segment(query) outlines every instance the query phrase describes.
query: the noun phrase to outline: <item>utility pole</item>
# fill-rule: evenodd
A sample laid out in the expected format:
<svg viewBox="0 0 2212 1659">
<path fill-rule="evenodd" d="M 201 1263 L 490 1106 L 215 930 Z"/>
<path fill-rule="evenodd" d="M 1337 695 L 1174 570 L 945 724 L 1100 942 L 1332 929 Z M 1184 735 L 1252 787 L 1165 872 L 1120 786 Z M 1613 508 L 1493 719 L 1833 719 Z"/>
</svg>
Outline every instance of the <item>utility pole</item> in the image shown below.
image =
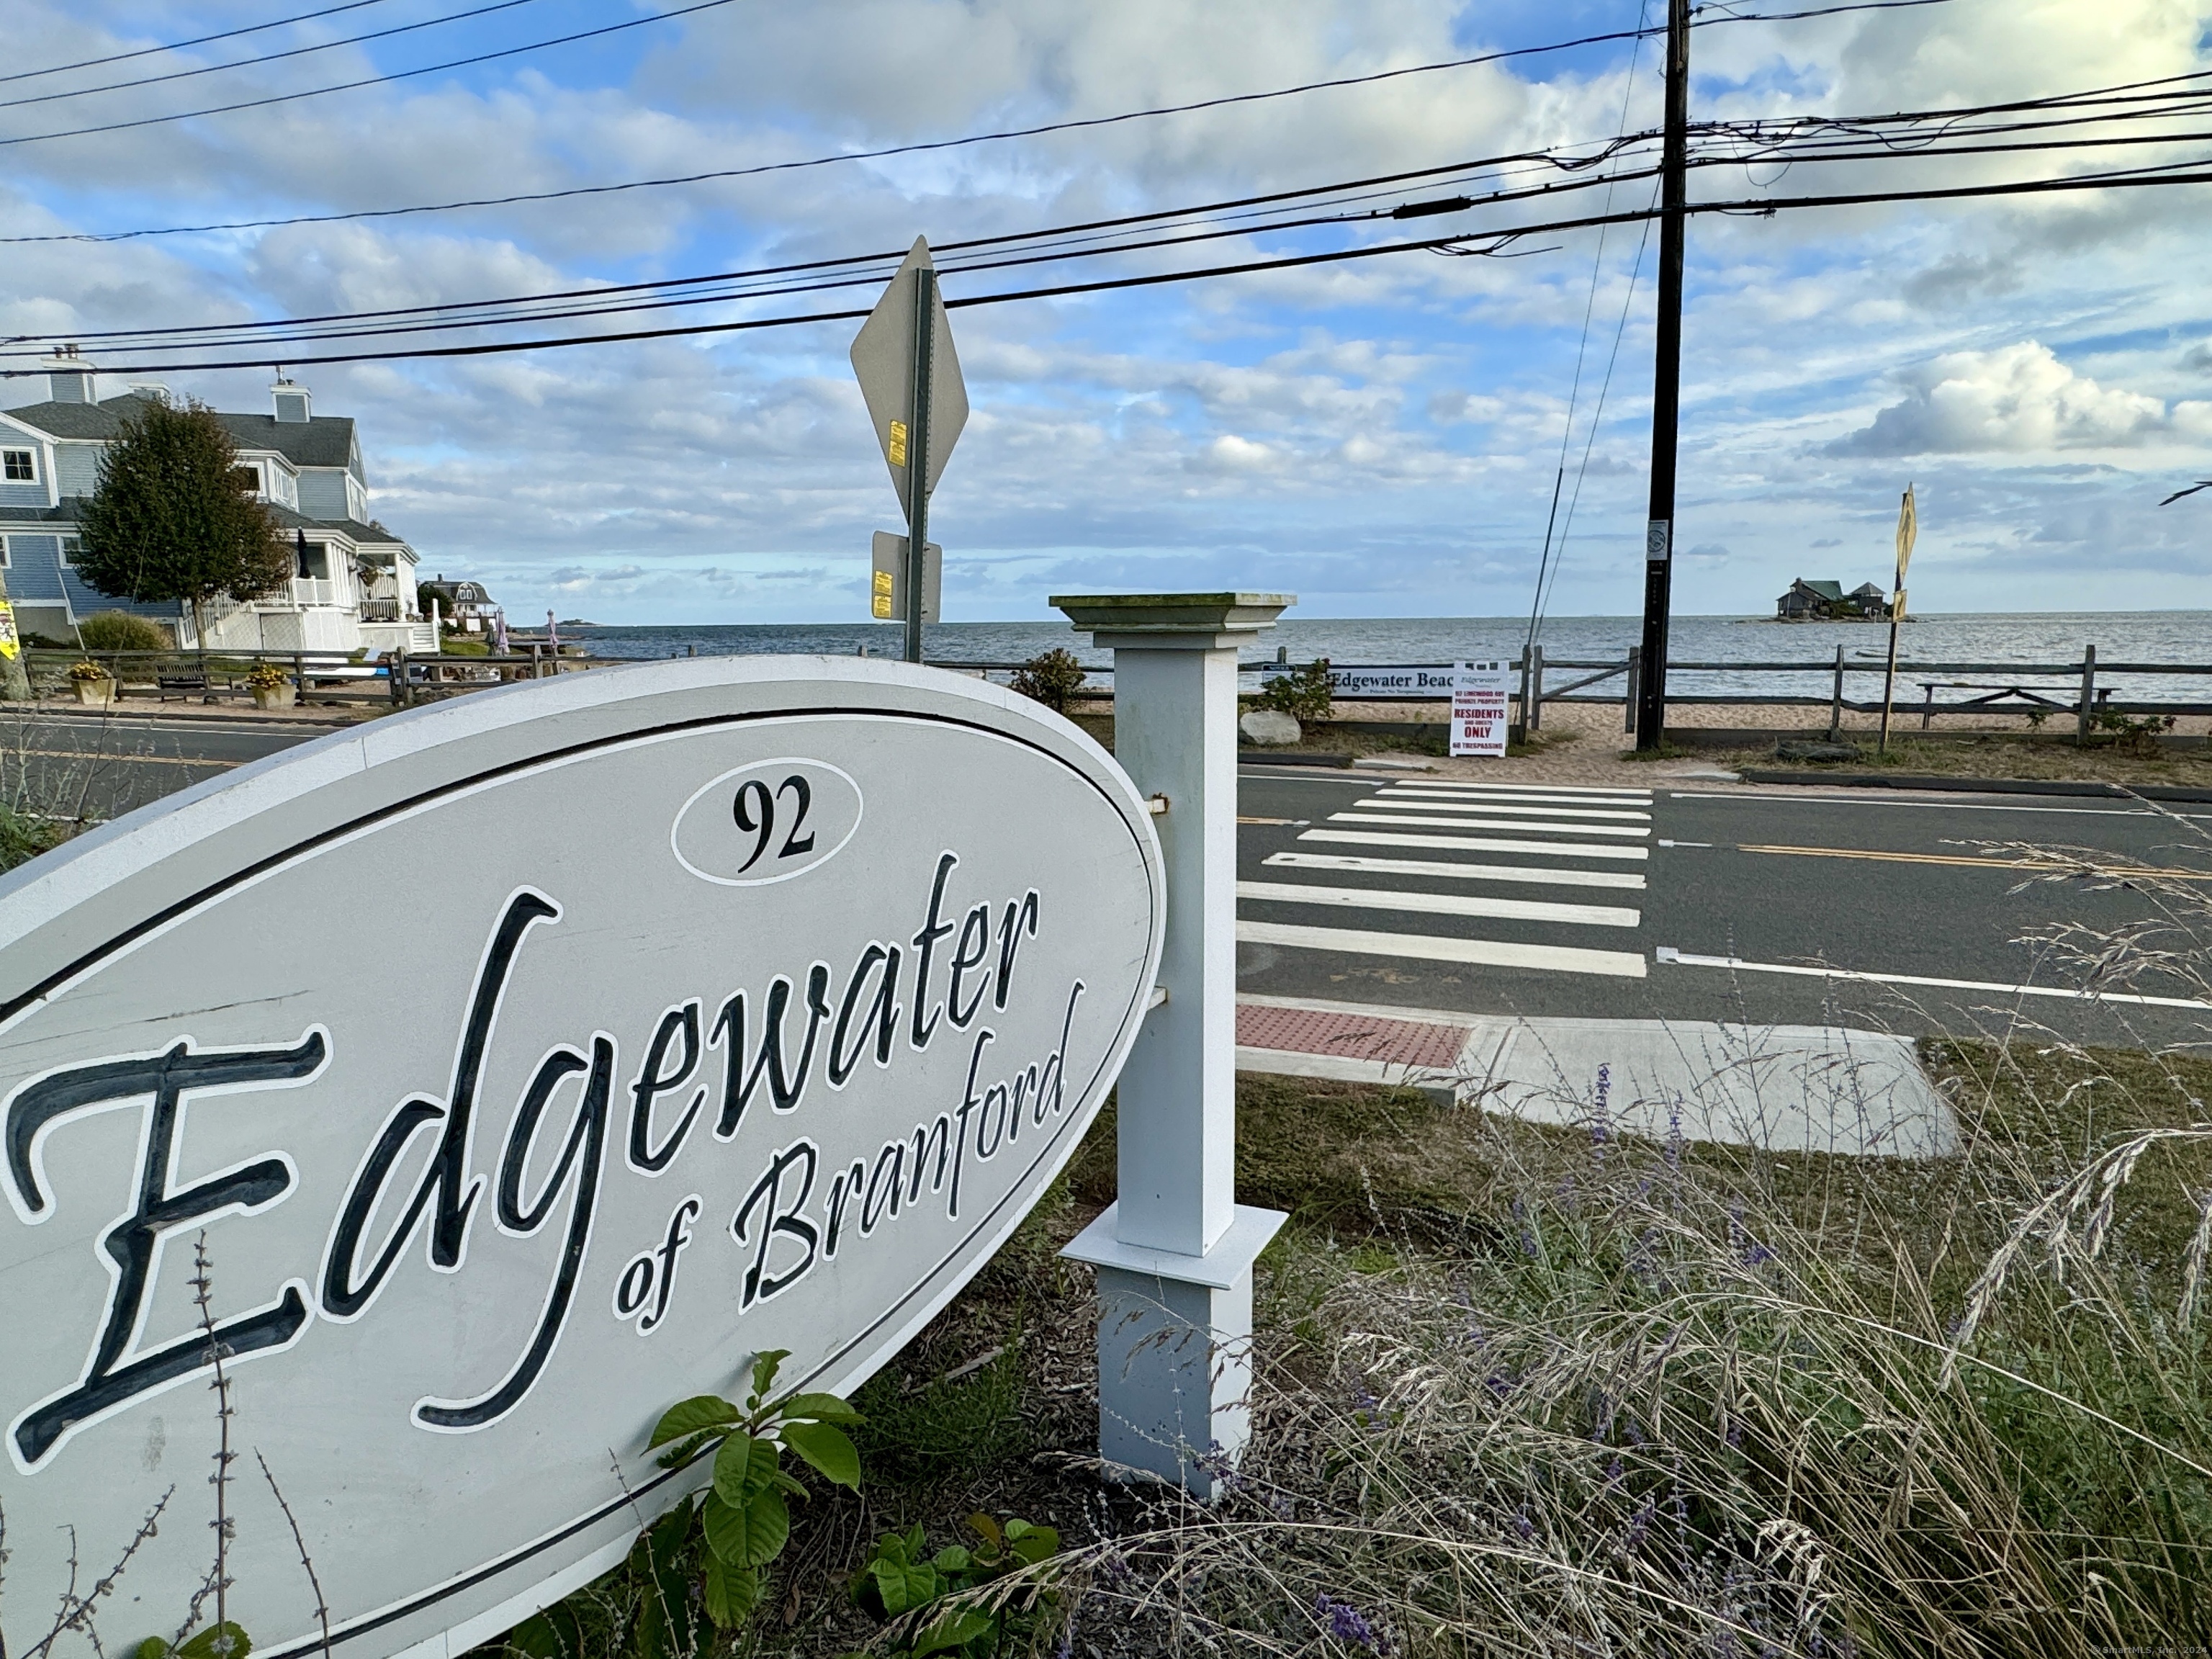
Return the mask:
<svg viewBox="0 0 2212 1659">
<path fill-rule="evenodd" d="M 928 452 L 936 299 L 933 267 L 923 263 L 913 273 L 915 284 L 911 409 L 907 444 L 908 469 L 908 531 L 904 591 L 907 597 L 903 659 L 917 665 L 924 661 L 923 626 L 929 486 Z"/>
<path fill-rule="evenodd" d="M 1675 501 L 1686 191 L 1686 143 L 1690 0 L 1668 0 L 1661 222 L 1653 425 L 1637 744 L 1640 750 L 1656 750 L 1664 742 L 1667 657 Z"/>
</svg>

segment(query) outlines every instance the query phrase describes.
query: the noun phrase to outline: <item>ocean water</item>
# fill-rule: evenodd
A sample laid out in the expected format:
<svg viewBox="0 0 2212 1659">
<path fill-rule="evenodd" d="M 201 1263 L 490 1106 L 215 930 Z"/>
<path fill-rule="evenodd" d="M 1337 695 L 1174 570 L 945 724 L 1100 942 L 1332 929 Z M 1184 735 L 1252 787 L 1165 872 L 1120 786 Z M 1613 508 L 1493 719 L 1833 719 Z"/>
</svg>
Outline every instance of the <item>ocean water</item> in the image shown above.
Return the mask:
<svg viewBox="0 0 2212 1659">
<path fill-rule="evenodd" d="M 1911 664 L 2078 665 L 2084 646 L 2094 645 L 2100 665 L 2098 683 L 2124 700 L 2212 702 L 2212 675 L 2107 674 L 2102 664 L 2212 665 L 2212 611 L 1929 615 L 1906 622 L 1900 640 L 1899 698 L 1919 696 Z M 1864 623 L 1779 623 L 1752 617 L 1677 617 L 1671 625 L 1669 688 L 1678 695 L 1826 695 L 1837 646 L 1844 646 L 1850 669 L 1879 676 L 1887 652 L 1887 626 Z M 1255 638 L 1242 654 L 1249 670 L 1285 651 L 1294 663 L 1325 657 L 1340 665 L 1410 665 L 1520 656 L 1527 618 L 1335 619 L 1292 617 Z M 573 627 L 562 631 L 599 656 L 629 659 L 686 655 L 812 653 L 898 656 L 902 630 L 890 623 L 822 623 L 782 625 Z M 1095 671 L 1110 667 L 1110 657 L 1062 622 L 941 623 L 926 629 L 926 656 L 934 663 L 1008 665 L 1062 646 Z M 1539 636 L 1548 667 L 1570 662 L 1620 663 L 1641 631 L 1632 617 L 1548 617 Z M 1928 676 L 1993 684 L 2001 679 L 2057 690 L 2078 685 L 2076 675 Z M 1620 679 L 1592 686 L 1589 696 L 1620 696 Z M 1848 695 L 1866 695 L 1855 672 Z"/>
</svg>

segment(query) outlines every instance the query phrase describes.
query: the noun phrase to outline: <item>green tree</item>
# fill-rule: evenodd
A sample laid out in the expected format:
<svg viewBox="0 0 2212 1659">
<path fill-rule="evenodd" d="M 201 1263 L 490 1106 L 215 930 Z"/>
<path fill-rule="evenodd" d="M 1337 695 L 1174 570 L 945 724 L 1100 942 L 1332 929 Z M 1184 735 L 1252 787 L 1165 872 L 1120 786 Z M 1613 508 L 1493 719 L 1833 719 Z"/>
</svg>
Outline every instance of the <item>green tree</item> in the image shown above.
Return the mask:
<svg viewBox="0 0 2212 1659">
<path fill-rule="evenodd" d="M 80 510 L 78 571 L 90 585 L 107 593 L 144 601 L 190 603 L 198 640 L 206 642 L 203 606 L 216 597 L 249 599 L 280 587 L 292 574 L 292 556 L 270 513 L 240 482 L 236 447 L 214 411 L 195 400 L 179 406 L 155 398 L 123 422 L 120 432 L 100 455 L 96 492 Z"/>
</svg>

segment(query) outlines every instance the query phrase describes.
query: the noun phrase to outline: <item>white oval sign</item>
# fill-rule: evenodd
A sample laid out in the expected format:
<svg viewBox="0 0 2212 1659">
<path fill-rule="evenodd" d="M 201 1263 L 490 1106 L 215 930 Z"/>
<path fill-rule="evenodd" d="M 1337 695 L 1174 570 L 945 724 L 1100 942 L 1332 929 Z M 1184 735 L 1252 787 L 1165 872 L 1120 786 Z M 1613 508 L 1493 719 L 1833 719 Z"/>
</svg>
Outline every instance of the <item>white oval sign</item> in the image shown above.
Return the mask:
<svg viewBox="0 0 2212 1659">
<path fill-rule="evenodd" d="M 190 1279 L 203 1232 L 234 1395 L 234 1443 L 264 1457 L 305 1534 L 343 1659 L 460 1650 L 614 1564 L 641 1523 L 700 1477 L 658 1470 L 643 1449 L 659 1412 L 690 1394 L 733 1391 L 753 1352 L 783 1347 L 789 1384 L 848 1392 L 939 1309 L 1013 1229 L 1076 1146 L 1124 1060 L 1152 986 L 1164 927 L 1159 853 L 1145 805 L 1124 775 L 1075 727 L 994 687 L 901 665 L 810 658 L 690 660 L 592 672 L 484 693 L 331 737 L 148 808 L 0 880 L 0 1500 L 11 1556 L 0 1616 L 10 1651 L 36 1644 L 74 1571 L 100 1572 L 166 1503 L 100 1618 L 108 1647 L 172 1632 L 206 1569 L 216 1422 Z M 271 1657 L 320 1647 L 314 1602 L 283 1514 L 250 1459 L 234 1470 L 229 1613 Z"/>
<path fill-rule="evenodd" d="M 860 787 L 849 774 L 826 763 L 792 756 L 749 763 L 702 785 L 680 811 L 671 830 L 671 843 L 679 861 L 694 874 L 723 885 L 756 885 L 789 879 L 822 865 L 844 847 L 859 828 L 863 805 Z"/>
</svg>

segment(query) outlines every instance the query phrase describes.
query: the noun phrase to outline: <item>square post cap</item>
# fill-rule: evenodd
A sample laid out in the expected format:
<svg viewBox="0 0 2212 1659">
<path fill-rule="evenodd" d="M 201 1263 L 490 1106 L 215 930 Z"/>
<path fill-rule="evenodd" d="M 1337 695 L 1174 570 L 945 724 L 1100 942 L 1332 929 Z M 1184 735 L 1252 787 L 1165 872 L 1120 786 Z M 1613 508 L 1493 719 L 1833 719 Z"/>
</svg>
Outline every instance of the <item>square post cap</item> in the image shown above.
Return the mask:
<svg viewBox="0 0 2212 1659">
<path fill-rule="evenodd" d="M 1076 630 L 1091 632 L 1096 645 L 1111 648 L 1232 648 L 1239 640 L 1273 626 L 1281 611 L 1296 603 L 1296 595 L 1233 592 L 1214 592 L 1052 597 L 1048 602 L 1068 616 Z"/>
</svg>

